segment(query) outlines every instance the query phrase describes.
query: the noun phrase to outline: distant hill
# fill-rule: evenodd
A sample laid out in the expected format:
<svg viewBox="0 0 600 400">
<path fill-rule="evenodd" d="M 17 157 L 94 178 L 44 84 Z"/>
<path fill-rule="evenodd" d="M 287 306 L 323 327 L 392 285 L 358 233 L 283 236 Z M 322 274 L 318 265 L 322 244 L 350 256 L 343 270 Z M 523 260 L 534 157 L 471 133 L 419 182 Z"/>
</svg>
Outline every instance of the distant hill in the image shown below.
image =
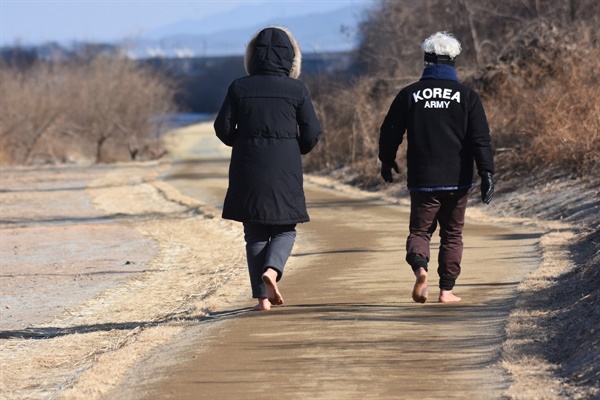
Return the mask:
<svg viewBox="0 0 600 400">
<path fill-rule="evenodd" d="M 352 6 L 326 12 L 299 16 L 284 16 L 292 14 L 288 6 L 300 7 L 302 3 L 287 3 L 288 11 L 283 17 L 269 18 L 261 22 L 259 17 L 253 18 L 247 16 L 242 21 L 240 14 L 251 8 L 243 7 L 231 14 L 231 20 L 241 20 L 234 26 L 242 26 L 234 29 L 221 29 L 218 21 L 222 18 L 196 21 L 185 21 L 149 32 L 143 37 L 126 45 L 131 55 L 137 58 L 160 57 L 207 57 L 244 54 L 246 44 L 254 33 L 265 26 L 280 25 L 290 29 L 304 53 L 319 53 L 342 52 L 352 50 L 356 45 L 356 27 L 362 15 L 362 9 Z M 269 3 L 274 7 L 278 3 Z"/>
</svg>

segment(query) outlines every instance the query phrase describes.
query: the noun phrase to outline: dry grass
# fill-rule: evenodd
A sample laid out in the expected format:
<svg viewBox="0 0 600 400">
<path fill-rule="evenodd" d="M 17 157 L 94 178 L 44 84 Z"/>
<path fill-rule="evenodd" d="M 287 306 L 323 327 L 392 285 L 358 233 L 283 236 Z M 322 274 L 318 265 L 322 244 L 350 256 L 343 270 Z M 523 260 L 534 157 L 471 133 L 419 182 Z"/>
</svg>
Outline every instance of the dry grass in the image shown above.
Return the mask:
<svg viewBox="0 0 600 400">
<path fill-rule="evenodd" d="M 595 177 L 567 178 L 561 170 L 529 171 L 521 175 L 506 171 L 499 176 L 499 191 L 491 206 L 485 207 L 474 202 L 468 212 L 471 217 L 484 218 L 491 214 L 509 223 L 532 224 L 546 233 L 539 245 L 539 255 L 543 256 L 540 269 L 531 274 L 519 287 L 520 300 L 506 324 L 507 336 L 503 354 L 505 361 L 503 365 L 511 375 L 515 386 L 509 390 L 509 398 L 524 399 L 539 398 L 597 398 L 600 394 L 600 336 L 597 331 L 600 313 L 600 203 L 597 196 L 600 185 L 594 182 Z M 540 393 L 547 388 L 546 397 Z"/>
<path fill-rule="evenodd" d="M 5 399 L 50 398 L 102 398 L 105 392 L 116 385 L 130 366 L 136 363 L 151 350 L 173 338 L 189 321 L 196 322 L 206 317 L 207 312 L 233 306 L 247 286 L 243 240 L 239 229 L 233 229 L 228 222 L 215 218 L 209 209 L 203 208 L 197 217 L 197 202 L 181 195 L 165 184 L 153 181 L 163 167 L 155 164 L 142 164 L 108 170 L 105 176 L 94 181 L 88 190 L 97 207 L 110 215 L 119 215 L 119 222 L 127 226 L 131 226 L 156 242 L 160 249 L 159 255 L 150 263 L 144 272 L 106 291 L 82 305 L 47 323 L 36 325 L 35 332 L 46 336 L 43 340 L 26 338 L 5 340 L 0 345 L 1 391 Z"/>
<path fill-rule="evenodd" d="M 513 171 L 559 167 L 578 175 L 588 175 L 600 167 L 600 107 L 596 99 L 600 92 L 600 74 L 596 61 L 600 54 L 600 50 L 588 32 L 589 28 L 581 27 L 570 32 L 547 23 L 535 23 L 522 32 L 518 43 L 507 49 L 502 62 L 485 70 L 480 76 L 468 78 L 474 86 L 480 86 L 485 101 L 495 146 L 504 151 L 511 151 L 512 156 L 504 159 L 507 164 L 499 168 Z M 579 36 L 579 40 L 570 39 L 571 35 Z"/>
<path fill-rule="evenodd" d="M 594 398 L 600 394 L 600 388 L 597 384 L 597 371 L 592 367 L 597 360 L 582 363 L 583 358 L 579 355 L 573 358 L 574 364 L 569 362 L 570 355 L 560 355 L 560 350 L 556 349 L 557 341 L 567 333 L 571 353 L 577 349 L 590 352 L 593 357 L 598 357 L 598 341 L 594 342 L 593 321 L 573 321 L 581 316 L 581 309 L 566 310 L 572 317 L 561 323 L 560 316 L 565 310 L 560 308 L 559 303 L 555 299 L 552 306 L 548 306 L 548 293 L 556 292 L 556 285 L 565 284 L 565 275 L 574 270 L 569 251 L 569 247 L 575 240 L 574 234 L 557 232 L 545 235 L 540 242 L 540 248 L 543 258 L 541 266 L 523 281 L 518 288 L 522 295 L 515 310 L 511 314 L 506 326 L 507 339 L 503 345 L 503 367 L 513 376 L 513 382 L 507 394 L 512 399 L 548 399 L 573 398 L 577 399 Z M 571 333 L 580 329 L 586 330 L 585 334 L 577 336 Z M 585 282 L 576 283 L 584 292 Z M 592 294 L 596 299 L 598 294 Z M 577 386 L 573 381 L 579 381 Z M 591 334 L 587 332 L 591 328 Z"/>
<path fill-rule="evenodd" d="M 600 95 L 600 86 L 599 71 L 596 61 L 600 56 L 600 49 L 590 53 L 591 58 L 580 64 L 574 65 L 561 76 L 536 93 L 528 93 L 532 96 L 533 114 L 532 119 L 526 129 L 529 133 L 538 132 L 533 136 L 530 160 L 530 165 L 540 163 L 570 166 L 579 173 L 585 173 L 593 171 L 600 167 L 600 103 L 597 99 Z"/>
</svg>

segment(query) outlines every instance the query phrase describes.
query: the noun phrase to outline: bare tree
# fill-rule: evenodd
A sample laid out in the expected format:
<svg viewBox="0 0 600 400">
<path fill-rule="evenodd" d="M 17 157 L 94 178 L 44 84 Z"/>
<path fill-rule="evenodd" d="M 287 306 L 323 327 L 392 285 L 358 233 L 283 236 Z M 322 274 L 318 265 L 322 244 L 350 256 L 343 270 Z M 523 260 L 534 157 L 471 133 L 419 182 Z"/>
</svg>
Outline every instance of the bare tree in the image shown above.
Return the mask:
<svg viewBox="0 0 600 400">
<path fill-rule="evenodd" d="M 76 154 L 96 162 L 157 157 L 163 153 L 158 137 L 165 126 L 159 117 L 175 110 L 173 99 L 174 88 L 168 81 L 147 69 L 140 67 L 135 61 L 113 56 L 98 56 L 91 59 L 66 62 L 41 62 L 26 70 L 21 70 L 4 65 L 0 67 L 0 93 L 2 100 L 0 107 L 0 141 L 2 145 L 2 162 L 25 164 L 34 162 L 41 152 L 49 162 L 57 162 L 70 158 Z"/>
<path fill-rule="evenodd" d="M 0 104 L 0 140 L 4 150 L 2 154 L 5 162 L 23 164 L 31 163 L 35 149 L 56 124 L 64 110 L 61 103 L 53 96 L 58 82 L 53 75 L 52 69 L 45 65 L 38 65 L 25 73 L 4 66 L 0 68 L 0 96 L 2 100 Z"/>
</svg>

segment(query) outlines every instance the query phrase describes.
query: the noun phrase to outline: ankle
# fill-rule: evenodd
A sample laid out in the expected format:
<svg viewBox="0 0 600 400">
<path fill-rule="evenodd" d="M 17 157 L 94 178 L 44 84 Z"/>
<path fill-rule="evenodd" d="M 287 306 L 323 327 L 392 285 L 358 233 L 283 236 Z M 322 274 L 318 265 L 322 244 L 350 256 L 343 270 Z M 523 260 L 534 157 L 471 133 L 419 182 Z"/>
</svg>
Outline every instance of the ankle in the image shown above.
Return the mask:
<svg viewBox="0 0 600 400">
<path fill-rule="evenodd" d="M 457 302 L 461 301 L 461 297 L 455 295 L 452 291 L 453 290 L 448 290 L 440 289 L 439 299 L 438 297 L 439 302 L 447 303 L 450 302 Z"/>
<path fill-rule="evenodd" d="M 267 267 L 264 272 L 263 275 L 267 274 L 270 278 L 277 279 L 277 278 L 279 274 L 277 270 L 271 267 Z"/>
<path fill-rule="evenodd" d="M 265 298 L 259 298 L 258 301 L 258 307 L 261 309 L 266 310 L 270 310 L 271 306 L 271 304 L 268 299 L 269 298 L 263 297 Z"/>
<path fill-rule="evenodd" d="M 416 269 L 415 268 L 414 273 L 417 278 L 421 276 L 427 276 L 428 274 L 427 270 L 424 269 L 426 268 L 420 267 Z"/>
</svg>

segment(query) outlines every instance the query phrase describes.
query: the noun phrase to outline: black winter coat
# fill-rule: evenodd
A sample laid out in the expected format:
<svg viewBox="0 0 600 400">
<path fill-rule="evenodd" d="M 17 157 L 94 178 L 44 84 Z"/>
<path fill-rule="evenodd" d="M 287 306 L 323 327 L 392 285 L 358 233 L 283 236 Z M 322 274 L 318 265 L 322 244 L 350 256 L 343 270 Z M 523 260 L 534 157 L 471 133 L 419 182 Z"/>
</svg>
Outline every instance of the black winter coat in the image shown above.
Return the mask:
<svg viewBox="0 0 600 400">
<path fill-rule="evenodd" d="M 493 153 L 487 120 L 481 101 L 476 92 L 458 82 L 454 68 L 450 66 L 436 64 L 426 68 L 421 80 L 402 89 L 394 100 L 380 129 L 379 150 L 379 158 L 382 162 L 390 164 L 395 160 L 398 148 L 402 141 L 406 130 L 408 138 L 407 161 L 408 189 L 438 188 L 465 188 L 473 185 L 474 161 L 480 173 L 487 172 L 494 173 Z"/>
<path fill-rule="evenodd" d="M 231 85 L 214 124 L 216 134 L 223 143 L 233 147 L 229 171 L 229 185 L 225 199 L 222 214 L 223 218 L 244 222 L 273 225 L 295 224 L 309 221 L 304 195 L 301 156 L 312 150 L 319 140 L 321 129 L 306 86 L 301 82 L 289 76 L 298 77 L 300 70 L 300 51 L 290 33 L 281 28 L 266 28 L 257 34 L 249 44 L 246 54 L 246 69 L 250 76 L 235 80 Z"/>
</svg>

